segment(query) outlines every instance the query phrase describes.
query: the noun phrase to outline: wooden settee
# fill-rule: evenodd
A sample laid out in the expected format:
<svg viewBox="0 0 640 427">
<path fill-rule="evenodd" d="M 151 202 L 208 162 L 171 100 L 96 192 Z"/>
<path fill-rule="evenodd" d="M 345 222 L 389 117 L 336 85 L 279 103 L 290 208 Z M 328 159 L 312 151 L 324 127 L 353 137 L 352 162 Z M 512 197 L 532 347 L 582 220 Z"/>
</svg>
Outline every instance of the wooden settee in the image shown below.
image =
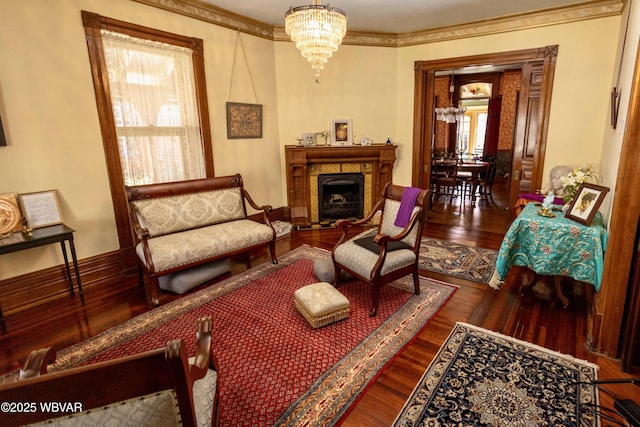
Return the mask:
<svg viewBox="0 0 640 427">
<path fill-rule="evenodd" d="M 269 219 L 270 205 L 258 206 L 244 189 L 241 175 L 237 175 L 176 182 L 126 187 L 132 224 L 137 240 L 136 252 L 139 263 L 140 276 L 144 284 L 148 302 L 158 306 L 159 277 L 267 246 L 273 263 L 277 263 L 275 248 L 276 233 Z M 254 209 L 262 211 L 264 223 L 248 219 L 246 202 Z"/>
</svg>

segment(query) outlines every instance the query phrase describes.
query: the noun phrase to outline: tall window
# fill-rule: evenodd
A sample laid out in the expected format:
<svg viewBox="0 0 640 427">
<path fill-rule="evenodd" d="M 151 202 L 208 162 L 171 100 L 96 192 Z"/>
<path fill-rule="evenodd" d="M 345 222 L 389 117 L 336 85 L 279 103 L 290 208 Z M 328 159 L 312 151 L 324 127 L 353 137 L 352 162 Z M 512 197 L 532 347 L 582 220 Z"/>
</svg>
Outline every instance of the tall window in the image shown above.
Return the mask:
<svg viewBox="0 0 640 427">
<path fill-rule="evenodd" d="M 461 104 L 467 107 L 464 118 L 459 124 L 458 137 L 458 152 L 462 153 L 463 158 L 468 159 L 482 156 L 484 147 L 488 115 L 487 113 L 488 99 L 482 100 L 462 100 Z"/>
<path fill-rule="evenodd" d="M 192 61 L 192 51 L 186 48 L 132 37 L 102 29 L 102 40 L 123 178 L 126 185 L 136 185 L 201 178 L 205 177 L 203 142 L 201 138 Z"/>
<path fill-rule="evenodd" d="M 130 185 L 186 180 L 214 176 L 212 146 L 206 94 L 202 40 L 124 22 L 83 11 L 82 17 L 90 61 L 119 241 L 125 269 L 135 267 L 134 239 L 132 235 L 126 197 L 125 186 Z"/>
</svg>

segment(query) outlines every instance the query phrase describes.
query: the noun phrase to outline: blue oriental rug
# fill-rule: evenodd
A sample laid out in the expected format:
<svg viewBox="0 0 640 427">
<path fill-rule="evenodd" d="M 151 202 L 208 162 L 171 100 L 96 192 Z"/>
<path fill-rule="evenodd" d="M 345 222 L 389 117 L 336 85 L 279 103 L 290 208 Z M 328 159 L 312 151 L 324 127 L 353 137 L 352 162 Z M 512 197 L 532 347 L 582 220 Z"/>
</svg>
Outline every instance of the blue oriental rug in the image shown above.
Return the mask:
<svg viewBox="0 0 640 427">
<path fill-rule="evenodd" d="M 600 420 L 594 411 L 598 406 L 598 395 L 595 387 L 588 382 L 597 379 L 597 366 L 588 362 L 468 324 L 458 323 L 426 371 L 395 421 L 395 426 L 600 426 Z"/>
</svg>

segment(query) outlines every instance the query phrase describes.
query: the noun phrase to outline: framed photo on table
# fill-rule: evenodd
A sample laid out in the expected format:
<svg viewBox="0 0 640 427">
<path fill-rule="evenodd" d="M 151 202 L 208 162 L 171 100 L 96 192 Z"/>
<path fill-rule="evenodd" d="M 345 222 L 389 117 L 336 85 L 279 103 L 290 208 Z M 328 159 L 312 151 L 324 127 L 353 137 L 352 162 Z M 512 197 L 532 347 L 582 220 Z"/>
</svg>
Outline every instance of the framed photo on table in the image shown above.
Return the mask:
<svg viewBox="0 0 640 427">
<path fill-rule="evenodd" d="M 572 220 L 587 226 L 589 226 L 610 188 L 588 183 L 583 183 L 579 188 L 565 215 L 565 217 Z"/>
<path fill-rule="evenodd" d="M 29 228 L 34 228 L 44 227 L 52 225 L 61 224 L 63 220 L 57 196 L 56 190 L 20 194 L 18 195 L 21 207 Z"/>
<path fill-rule="evenodd" d="M 333 119 L 331 122 L 331 145 L 353 145 L 353 131 L 352 126 L 351 119 Z"/>
</svg>

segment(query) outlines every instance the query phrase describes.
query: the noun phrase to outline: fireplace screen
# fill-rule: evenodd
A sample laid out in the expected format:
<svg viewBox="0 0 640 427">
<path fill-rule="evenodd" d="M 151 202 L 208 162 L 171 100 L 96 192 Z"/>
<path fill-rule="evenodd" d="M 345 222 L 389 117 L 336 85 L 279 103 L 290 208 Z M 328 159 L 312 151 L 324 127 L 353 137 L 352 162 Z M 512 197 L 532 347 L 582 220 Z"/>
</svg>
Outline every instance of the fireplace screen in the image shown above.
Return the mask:
<svg viewBox="0 0 640 427">
<path fill-rule="evenodd" d="M 318 177 L 318 185 L 319 201 L 318 205 L 320 222 L 327 219 L 333 219 L 350 218 L 355 217 L 359 219 L 363 217 L 364 199 L 364 175 L 361 173 L 342 173 L 338 174 L 320 174 Z"/>
</svg>

